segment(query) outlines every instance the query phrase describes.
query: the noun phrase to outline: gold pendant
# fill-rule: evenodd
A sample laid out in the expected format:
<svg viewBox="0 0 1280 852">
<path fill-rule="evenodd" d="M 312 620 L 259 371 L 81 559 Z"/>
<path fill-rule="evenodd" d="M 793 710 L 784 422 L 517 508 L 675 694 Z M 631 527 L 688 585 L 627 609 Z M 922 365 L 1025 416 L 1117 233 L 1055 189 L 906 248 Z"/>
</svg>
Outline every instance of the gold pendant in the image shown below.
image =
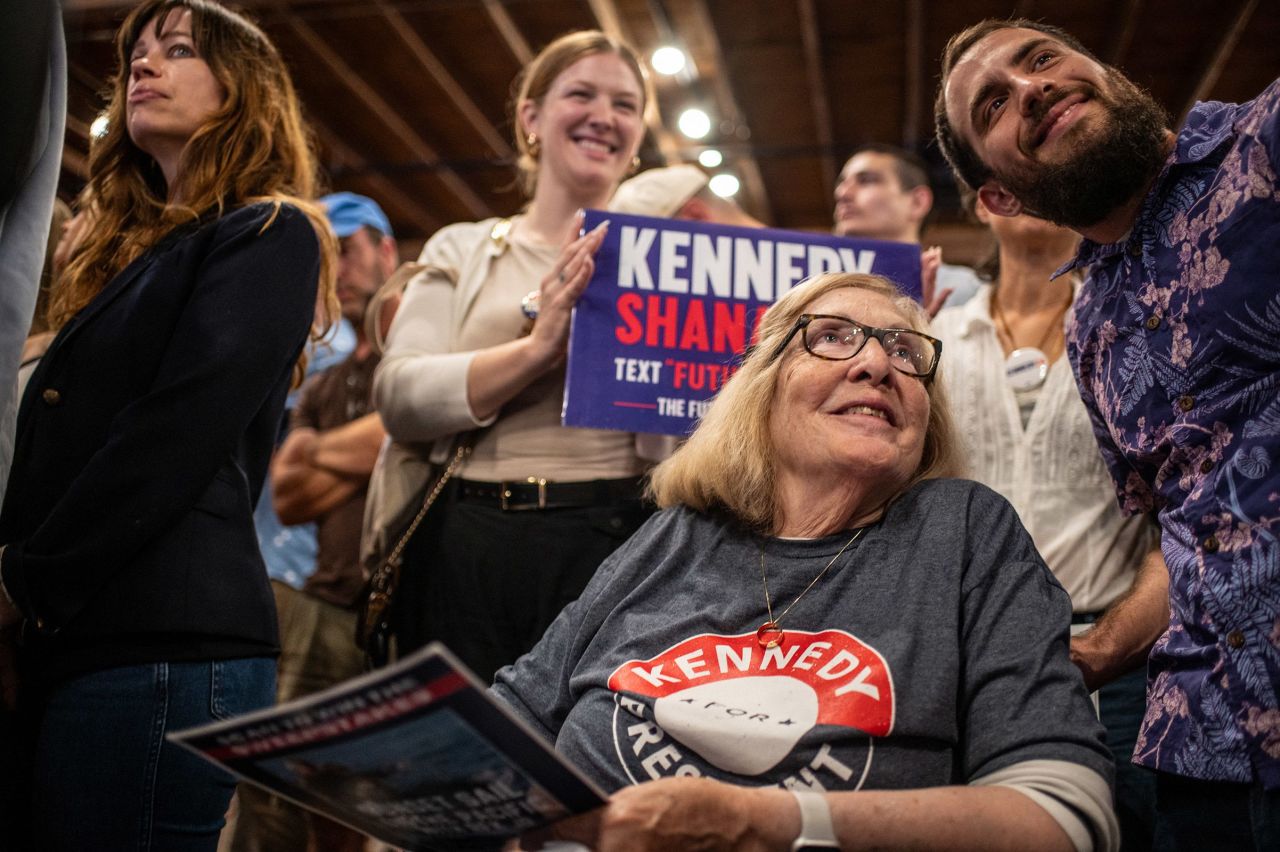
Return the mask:
<svg viewBox="0 0 1280 852">
<path fill-rule="evenodd" d="M 765 621 L 757 630 L 757 640 L 760 646 L 767 648 L 775 648 L 780 646 L 784 640 L 785 634 L 774 621 Z"/>
</svg>

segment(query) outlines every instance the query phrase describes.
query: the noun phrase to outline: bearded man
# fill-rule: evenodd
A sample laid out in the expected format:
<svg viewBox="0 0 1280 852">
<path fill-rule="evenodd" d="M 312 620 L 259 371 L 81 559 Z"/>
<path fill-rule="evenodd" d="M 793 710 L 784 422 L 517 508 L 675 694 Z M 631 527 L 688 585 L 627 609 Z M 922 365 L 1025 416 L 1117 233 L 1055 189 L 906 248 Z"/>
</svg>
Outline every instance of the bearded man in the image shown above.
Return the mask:
<svg viewBox="0 0 1280 852">
<path fill-rule="evenodd" d="M 1271 467 L 1280 449 L 1280 188 L 1280 80 L 1247 104 L 1197 103 L 1175 135 L 1158 105 L 1120 72 L 1098 61 L 1072 35 L 1043 24 L 1018 20 L 982 22 L 953 37 L 944 52 L 935 114 L 938 141 L 956 173 L 998 215 L 1029 213 L 1072 228 L 1085 238 L 1070 268 L 1089 270 L 1067 330 L 1067 351 L 1124 510 L 1158 514 L 1166 569 L 1153 563 L 1131 596 L 1072 646 L 1072 654 L 1093 686 L 1118 674 L 1158 635 L 1148 661 L 1148 706 L 1133 761 L 1158 772 L 1156 847 L 1164 849 L 1280 849 L 1280 476 Z"/>
</svg>

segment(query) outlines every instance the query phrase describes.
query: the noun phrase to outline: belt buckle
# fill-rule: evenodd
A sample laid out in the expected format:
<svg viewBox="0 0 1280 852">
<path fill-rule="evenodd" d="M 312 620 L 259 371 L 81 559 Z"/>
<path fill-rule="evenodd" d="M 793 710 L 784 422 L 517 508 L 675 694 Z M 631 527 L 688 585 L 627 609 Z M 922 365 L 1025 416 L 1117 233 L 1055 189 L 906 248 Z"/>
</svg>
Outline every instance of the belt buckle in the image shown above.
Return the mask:
<svg viewBox="0 0 1280 852">
<path fill-rule="evenodd" d="M 513 493 L 511 489 L 512 483 L 504 480 L 500 485 L 500 508 L 504 511 L 519 511 L 533 509 L 545 509 L 547 505 L 547 487 L 548 481 L 544 478 L 529 476 L 523 484 L 537 485 L 538 489 L 537 504 L 513 504 L 509 501 Z"/>
</svg>

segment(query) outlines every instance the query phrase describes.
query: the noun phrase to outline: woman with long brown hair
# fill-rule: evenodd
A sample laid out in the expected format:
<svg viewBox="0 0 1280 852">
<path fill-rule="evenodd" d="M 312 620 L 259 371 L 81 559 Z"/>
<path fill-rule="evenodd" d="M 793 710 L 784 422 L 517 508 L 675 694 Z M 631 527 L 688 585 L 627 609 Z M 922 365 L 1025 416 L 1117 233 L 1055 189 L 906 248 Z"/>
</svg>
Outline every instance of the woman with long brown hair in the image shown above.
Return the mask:
<svg viewBox="0 0 1280 852">
<path fill-rule="evenodd" d="M 118 63 L 105 138 L 94 147 L 90 167 L 97 217 L 50 310 L 59 332 L 29 383 L 20 411 L 15 458 L 0 519 L 0 627 L 6 631 L 0 665 L 8 699 L 16 698 L 26 759 L 14 769 L 26 779 L 29 844 L 42 849 L 214 849 L 233 780 L 166 742 L 164 733 L 267 705 L 272 701 L 277 637 L 272 599 L 251 520 L 285 401 L 320 300 L 329 313 L 335 244 L 311 199 L 315 171 L 294 91 L 281 57 L 256 25 L 208 0 L 149 0 L 129 14 L 116 39 Z"/>
<path fill-rule="evenodd" d="M 567 428 L 560 424 L 570 312 L 590 277 L 604 228 L 581 235 L 581 208 L 605 208 L 621 180 L 635 167 L 649 95 L 647 80 L 633 50 L 600 32 L 585 30 L 562 36 L 543 49 L 521 73 L 514 105 L 519 177 L 531 200 L 524 212 L 511 219 L 451 225 L 432 237 L 420 258 L 427 268 L 408 285 L 375 380 L 374 400 L 394 441 L 387 458 L 398 459 L 432 443 L 442 458 L 457 435 L 470 433 L 475 447 L 408 546 L 395 608 L 399 650 L 411 650 L 435 638 L 445 640 L 484 679 L 531 647 L 562 607 L 576 597 L 602 560 L 645 520 L 638 477 L 646 470 L 633 435 L 617 431 Z"/>
</svg>

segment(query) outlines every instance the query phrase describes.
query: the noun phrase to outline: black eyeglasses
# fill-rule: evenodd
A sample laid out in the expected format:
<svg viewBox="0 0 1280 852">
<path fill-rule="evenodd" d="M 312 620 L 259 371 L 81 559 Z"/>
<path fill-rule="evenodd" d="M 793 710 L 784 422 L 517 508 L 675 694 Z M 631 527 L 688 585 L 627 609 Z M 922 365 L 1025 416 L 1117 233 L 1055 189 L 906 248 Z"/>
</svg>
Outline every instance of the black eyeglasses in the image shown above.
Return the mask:
<svg viewBox="0 0 1280 852">
<path fill-rule="evenodd" d="M 827 360 L 848 360 L 857 355 L 872 337 L 878 341 L 894 368 L 903 373 L 925 380 L 931 379 L 935 373 L 942 349 L 942 342 L 928 335 L 906 328 L 881 328 L 865 325 L 844 316 L 801 314 L 786 337 L 770 356 L 769 361 L 777 360 L 796 333 L 800 332 L 804 348 L 810 355 Z"/>
</svg>

